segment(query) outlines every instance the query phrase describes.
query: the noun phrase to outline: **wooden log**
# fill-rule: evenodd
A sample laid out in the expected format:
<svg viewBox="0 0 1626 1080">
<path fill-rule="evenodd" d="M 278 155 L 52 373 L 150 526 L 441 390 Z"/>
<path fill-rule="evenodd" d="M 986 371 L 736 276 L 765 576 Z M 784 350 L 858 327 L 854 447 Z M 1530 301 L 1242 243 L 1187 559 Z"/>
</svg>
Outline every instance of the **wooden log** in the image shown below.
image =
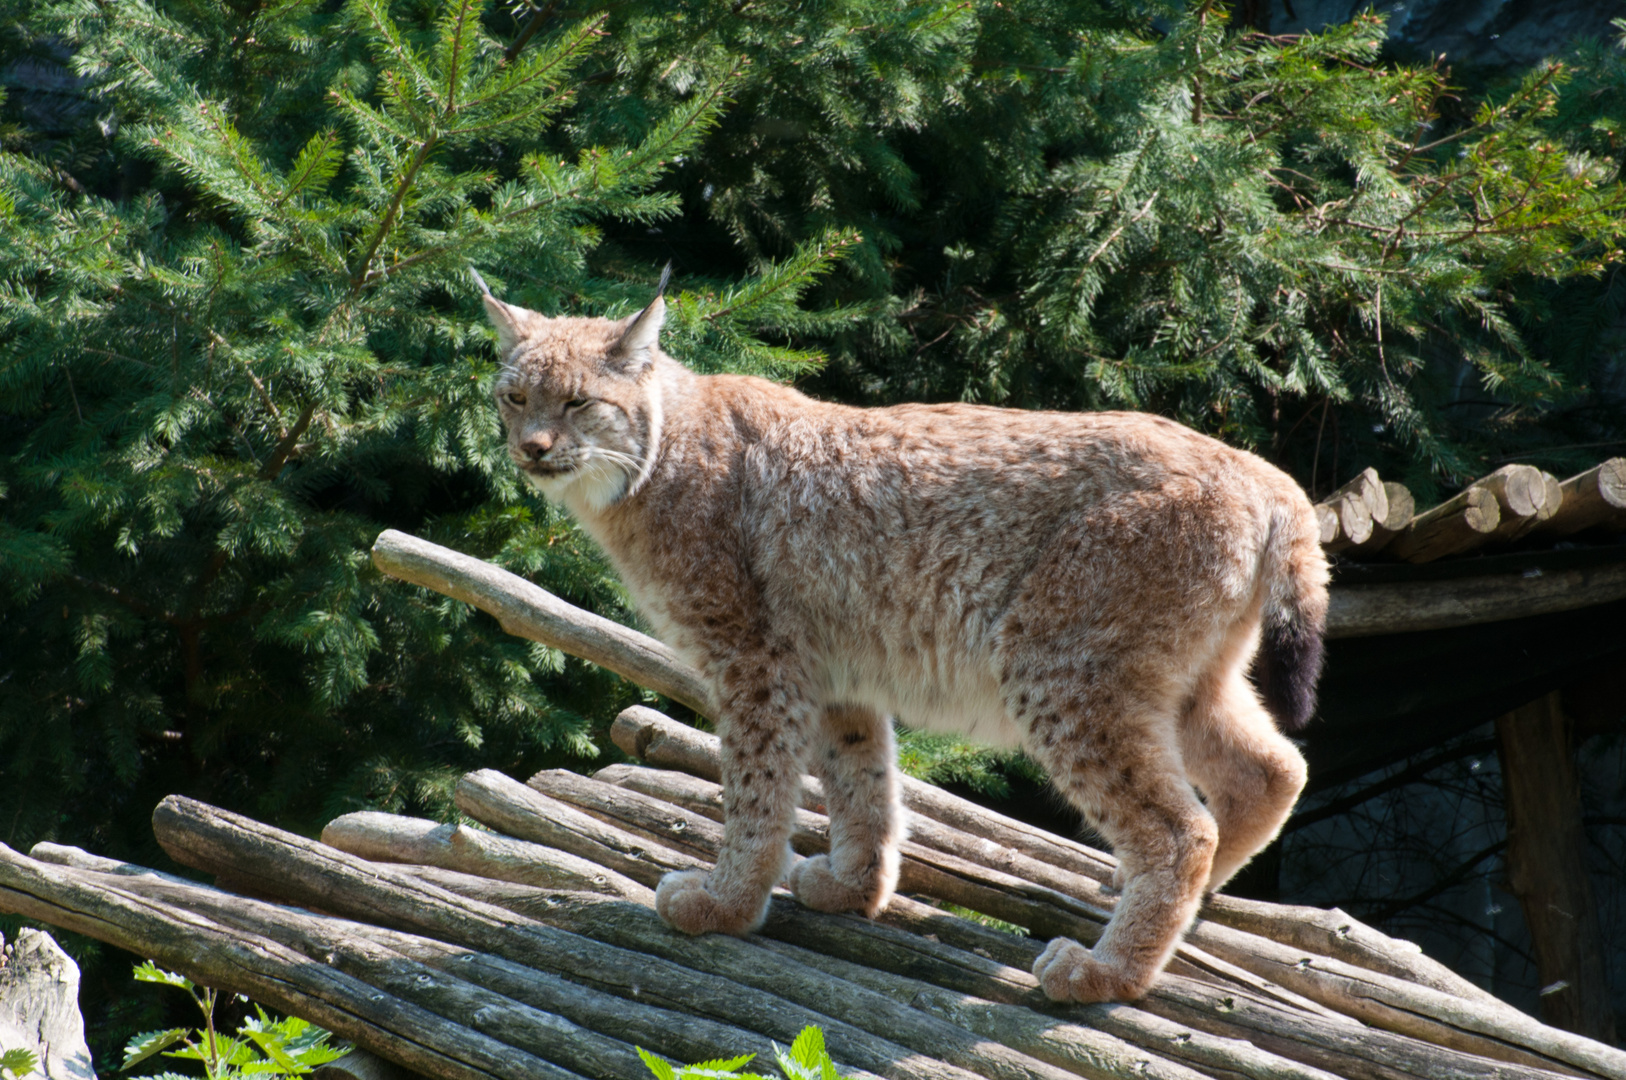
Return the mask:
<svg viewBox="0 0 1626 1080">
<path fill-rule="evenodd" d="M 1446 994 L 1500 1009 L 1510 1006 L 1428 955 L 1414 942 L 1387 937 L 1339 909 L 1275 904 L 1217 893 L 1206 900 L 1201 915 L 1206 920 L 1276 941 L 1282 944 L 1432 988 Z"/>
<path fill-rule="evenodd" d="M 1540 980 L 1542 1017 L 1550 1024 L 1607 1042 L 1615 1041 L 1614 1015 L 1604 962 L 1607 950 L 1600 929 L 1587 866 L 1585 833 L 1582 825 L 1580 788 L 1569 721 L 1562 710 L 1560 693 L 1554 692 L 1496 719 L 1496 727 L 1506 796 L 1508 885 L 1521 903 L 1530 931 Z"/>
<path fill-rule="evenodd" d="M 604 667 L 705 714 L 714 715 L 709 689 L 694 670 L 681 662 L 669 648 L 654 639 L 569 604 L 534 583 L 483 561 L 391 529 L 378 536 L 372 550 L 373 562 L 381 572 L 461 600 L 495 616 L 508 633 L 546 644 Z"/>
<path fill-rule="evenodd" d="M 1027 825 L 917 781 L 906 780 L 904 790 L 916 842 L 1045 881 L 1036 869 L 1001 854 L 1006 851 L 1075 875 L 1063 892 L 1096 896 L 1079 879 L 1100 884 L 1109 880 L 1116 863 L 1111 856 Z M 1374 932 L 1342 931 L 1342 921 L 1329 930 L 1316 909 L 1302 909 L 1215 897 L 1204 913 L 1205 917 L 1358 966 L 1402 978 L 1409 977 L 1441 991 L 1501 1005 L 1440 964 L 1420 955 L 1412 943 L 1394 941 Z M 636 707 L 623 712 L 612 727 L 612 736 L 628 754 L 648 754 L 650 762 L 716 778 L 720 751 L 716 736 L 700 732 L 651 709 Z M 668 790 L 691 809 L 710 803 L 709 815 L 721 820 L 718 790 L 651 779 L 639 782 L 664 789 L 647 792 L 663 797 Z M 817 781 L 804 777 L 804 794 L 818 791 Z M 943 833 L 924 824 L 933 821 L 950 832 Z M 638 770 L 612 773 L 618 781 Z M 1100 904 L 1109 909 L 1113 901 L 1101 896 Z M 954 837 L 954 833 L 969 834 L 970 842 Z"/>
<path fill-rule="evenodd" d="M 150 883 L 143 895 L 241 929 L 257 932 L 383 989 L 392 981 L 402 986 L 401 997 L 418 1001 L 428 987 L 441 996 L 442 975 L 507 1000 L 494 1001 L 470 990 L 448 999 L 453 1019 L 465 1012 L 483 1025 L 497 1019 L 523 1029 L 531 1021 L 511 1009 L 512 1001 L 564 1018 L 579 1029 L 560 1053 L 578 1056 L 572 1065 L 588 1075 L 634 1076 L 645 1068 L 625 1044 L 642 1045 L 669 1058 L 698 1061 L 754 1052 L 772 1059 L 772 1040 L 741 1028 L 587 987 L 495 956 L 401 932 L 242 898 L 141 867 L 93 856 L 78 849 L 47 846 L 48 862 L 125 876 L 138 876 Z M 410 832 L 374 831 L 367 842 L 377 844 L 383 836 L 400 835 L 410 848 Z M 527 897 L 553 897 L 556 891 L 527 886 Z M 614 1066 L 610 1070 L 585 1059 L 582 1049 Z M 608 1045 L 599 1045 L 598 1031 L 617 1033 Z M 498 1036 L 512 1045 L 522 1045 L 504 1028 Z M 383 965 L 378 972 L 361 970 L 368 965 Z M 429 1006 L 443 1016 L 448 1010 Z"/>
<path fill-rule="evenodd" d="M 898 888 L 963 906 L 1026 927 L 1042 937 L 1069 936 L 1093 945 L 1110 915 L 1097 886 L 1093 902 L 1079 900 L 1042 885 L 942 852 L 907 843 L 903 845 Z M 653 841 L 675 834 L 683 836 L 687 850 L 709 862 L 721 844 L 722 830 L 718 823 L 658 799 L 585 779 L 561 770 L 537 774 L 530 786 L 542 785 L 549 795 L 587 811 L 612 828 L 620 828 Z M 1171 969 L 1216 983 L 1225 992 L 1245 991 L 1286 1001 L 1309 1012 L 1327 1013 L 1326 1009 L 1263 981 L 1231 961 L 1209 956 L 1190 944 L 1179 947 Z M 828 822 L 823 815 L 798 809 L 792 846 L 803 855 L 828 851 Z M 516 808 L 507 814 L 512 821 L 524 812 Z"/>
<path fill-rule="evenodd" d="M 685 957 L 676 964 L 651 951 L 636 952 L 572 933 L 443 890 L 386 865 L 372 863 L 196 801 L 172 796 L 154 811 L 154 829 L 163 848 L 179 862 L 216 873 L 228 872 L 294 901 L 460 944 L 592 985 L 603 968 L 616 968 L 632 986 L 662 986 L 674 1001 L 705 1002 L 711 1014 L 778 1038 L 792 1039 L 807 1024 L 822 1026 L 833 1055 L 884 1076 L 919 1077 L 1051 1078 L 1052 1067 L 1008 1055 L 940 1022 L 924 1032 L 919 1020 L 898 1014 L 891 1003 L 822 975 L 736 954 L 750 943 L 726 937 L 687 938 L 663 928 L 662 953 Z M 596 893 L 554 893 L 561 905 Z M 629 912 L 648 910 L 618 899 L 604 898 Z M 905 1048 L 899 1038 L 914 1039 L 922 1045 Z"/>
<path fill-rule="evenodd" d="M 567 852 L 609 868 L 649 888 L 654 888 L 665 873 L 676 870 L 709 869 L 711 860 L 678 849 L 661 840 L 646 839 L 615 828 L 573 806 L 550 797 L 493 770 L 481 770 L 461 777 L 453 795 L 459 809 L 471 818 L 515 838 Z"/>
<path fill-rule="evenodd" d="M 1344 585 L 1332 592 L 1329 605 L 1329 638 L 1349 638 L 1483 624 L 1552 613 L 1626 599 L 1626 564 L 1605 564 L 1584 568 L 1524 574 L 1502 574 L 1477 577 L 1405 583 Z"/>
<path fill-rule="evenodd" d="M 1268 980 L 1244 986 L 1256 994 L 1303 1006 L 1298 996 L 1379 1027 L 1488 1058 L 1541 1068 L 1575 1068 L 1607 1076 L 1611 1067 L 1626 1071 L 1626 1054 L 1544 1027 L 1504 1004 L 1480 995 L 1465 998 L 1399 977 L 1312 954 L 1215 923 L 1199 920 L 1177 953 L 1174 971 L 1197 969 L 1237 980 L 1237 968 Z M 1066 934 L 1091 944 L 1099 931 L 1108 901 L 1093 881 L 1078 879 L 1074 891 L 1051 889 L 952 856 L 905 844 L 899 887 L 947 900 L 1027 927 L 1042 938 Z M 607 797 L 589 781 L 548 772 L 532 780 L 544 782 L 556 796 L 592 802 L 592 812 L 650 836 L 669 832 L 681 809 L 650 806 L 648 801 Z M 828 836 L 810 811 L 798 810 L 798 833 L 792 844 L 803 853 L 819 850 Z M 713 822 L 690 818 L 680 831 L 688 843 L 714 847 L 721 835 Z M 1273 990 L 1271 983 L 1288 989 L 1290 997 Z"/>
<path fill-rule="evenodd" d="M 1382 484 L 1385 497 L 1385 514 L 1374 517 L 1372 534 L 1366 541 L 1347 550 L 1348 555 L 1364 557 L 1383 551 L 1389 544 L 1411 521 L 1415 513 L 1415 501 L 1410 491 L 1403 484 L 1385 480 Z"/>
<path fill-rule="evenodd" d="M 568 1080 L 579 1075 L 385 993 L 353 977 L 309 961 L 298 952 L 260 936 L 245 933 L 129 891 L 114 875 L 98 875 L 32 860 L 0 844 L 0 910 L 75 931 L 157 961 L 206 985 L 244 993 L 267 1006 L 311 1020 L 342 1037 L 416 1072 L 449 1080 Z"/>
<path fill-rule="evenodd" d="M 1473 482 L 1471 487 L 1486 490 L 1496 497 L 1500 519 L 1493 535 L 1496 540 L 1509 540 L 1528 530 L 1540 521 L 1542 512 L 1546 506 L 1548 491 L 1542 471 L 1529 465 L 1511 464 Z"/>
<path fill-rule="evenodd" d="M 1285 1002 L 1327 1016 L 1336 1011 L 1382 1028 L 1480 1056 L 1539 1068 L 1592 1067 L 1611 1061 L 1609 1050 L 1550 1030 L 1500 1002 L 1462 999 L 1399 977 L 1388 976 L 1200 919 L 1177 952 L 1171 970 L 1203 977 L 1217 975 L 1262 998 Z M 1089 879 L 1075 879 L 1076 893 L 1050 888 L 943 853 L 904 844 L 899 887 L 944 899 L 1029 927 L 1040 938 L 1066 934 L 1092 944 L 1111 902 Z M 614 797 L 600 784 L 560 771 L 539 774 L 530 783 L 543 783 L 553 795 L 647 836 L 672 831 L 671 823 L 681 821 L 686 842 L 714 851 L 722 833 L 715 823 L 636 792 Z M 803 854 L 827 849 L 827 825 L 810 811 L 800 810 L 794 846 Z M 1268 981 L 1247 980 L 1241 972 L 1250 972 Z M 1626 1055 L 1614 1052 L 1624 1070 Z"/>
<path fill-rule="evenodd" d="M 1385 548 L 1385 554 L 1413 563 L 1424 563 L 1469 550 L 1489 542 L 1500 523 L 1500 509 L 1495 495 L 1483 487 L 1469 486 L 1453 498 L 1415 517 Z"/>
<path fill-rule="evenodd" d="M 1555 517 L 1563 506 L 1563 492 L 1561 482 L 1551 474 L 1541 470 L 1540 475 L 1545 489 L 1543 505 L 1539 511 L 1529 519 L 1513 534 L 1512 539 L 1517 540 L 1534 533 Z"/>
<path fill-rule="evenodd" d="M 1551 539 L 1572 535 L 1590 528 L 1599 527 L 1612 532 L 1626 531 L 1626 456 L 1606 460 L 1593 468 L 1563 481 L 1560 486 L 1562 500 L 1558 511 L 1534 530 L 1534 535 Z"/>
<path fill-rule="evenodd" d="M 1137 1007 L 1121 1005 L 1045 1007 L 1045 1011 L 1168 1055 L 1190 1055 L 1184 1060 L 1217 1076 L 1254 1076 L 1261 1059 L 1248 1063 L 1250 1043 L 1277 1057 L 1323 1069 L 1354 1080 L 1408 1080 L 1412 1078 L 1506 1080 L 1552 1079 L 1557 1073 L 1493 1062 L 1364 1026 L 1342 1015 L 1310 1016 L 1277 1002 L 1259 999 L 1245 993 L 1216 994 L 1213 988 L 1191 979 L 1166 974 Z M 808 912 L 782 896 L 774 900 L 763 934 L 865 967 L 912 976 L 955 992 L 1022 1006 L 1038 1005 L 1040 996 L 1029 972 L 948 948 L 915 935 L 854 917 Z M 567 927 L 608 933 L 617 921 L 604 911 L 614 902 L 588 893 L 552 894 L 517 902 L 516 909 Z M 1001 934 L 1024 949 L 1023 965 L 1031 965 L 1039 945 Z M 465 876 L 472 897 L 480 897 L 484 882 Z M 1225 1068 L 1198 1056 L 1231 1054 Z M 527 886 L 509 885 L 511 903 Z M 927 1008 L 931 999 L 925 997 L 916 1007 Z M 1286 1076 L 1289 1066 L 1275 1065 Z"/>
<path fill-rule="evenodd" d="M 1340 533 L 1340 522 L 1338 510 L 1334 507 L 1326 504 L 1317 504 L 1314 508 L 1318 531 L 1318 537 L 1320 544 L 1324 547 L 1330 546 L 1338 540 Z"/>
<path fill-rule="evenodd" d="M 1332 1075 L 1369 1078 L 1430 1075 L 1458 1077 L 1466 1070 L 1481 1076 L 1528 1077 L 1559 1074 L 1489 1062 L 1382 1032 L 1369 1032 L 1341 1017 L 1307 1019 L 1264 1001 L 1229 999 L 1222 1008 L 1248 1015 L 1250 1042 L 1211 1037 L 1195 1048 L 1183 1031 L 1207 1021 L 1202 1014 L 1214 1004 L 1203 986 L 1177 977 L 1131 1015 L 1123 1007 L 1091 1006 L 1055 1010 L 1083 1029 L 1114 1033 L 1128 1029 L 1136 1039 L 1151 1040 L 1160 1026 L 1174 1028 L 1163 1036 L 1187 1046 L 1193 1064 L 1230 1075 Z M 867 954 L 854 961 L 792 946 L 789 955 L 884 992 L 910 995 L 920 1008 L 939 1009 L 947 1016 L 956 1015 L 961 1004 L 953 994 L 915 988 L 911 983 L 879 971 Z M 1326 1048 L 1350 1040 L 1370 1040 L 1375 1044 L 1370 1054 L 1328 1053 Z M 1167 1019 L 1171 1014 L 1185 1014 L 1188 1024 Z"/>
<path fill-rule="evenodd" d="M 642 901 L 647 890 L 597 863 L 552 848 L 462 826 L 366 811 L 344 815 L 331 821 L 322 831 L 322 842 L 372 861 L 405 862 L 479 874 L 485 877 L 557 889 L 597 891 Z M 629 885 L 635 892 L 624 891 Z"/>
<path fill-rule="evenodd" d="M 352 1049 L 349 1053 L 315 1070 L 312 1080 L 413 1080 L 416 1075 L 385 1059 L 361 1049 Z"/>
<path fill-rule="evenodd" d="M 1387 494 L 1375 469 L 1367 468 L 1348 483 L 1333 493 L 1318 505 L 1332 511 L 1334 526 L 1333 535 L 1328 537 L 1323 523 L 1322 544 L 1333 552 L 1344 551 L 1367 542 L 1372 536 L 1375 521 L 1384 519 L 1388 515 Z"/>
</svg>

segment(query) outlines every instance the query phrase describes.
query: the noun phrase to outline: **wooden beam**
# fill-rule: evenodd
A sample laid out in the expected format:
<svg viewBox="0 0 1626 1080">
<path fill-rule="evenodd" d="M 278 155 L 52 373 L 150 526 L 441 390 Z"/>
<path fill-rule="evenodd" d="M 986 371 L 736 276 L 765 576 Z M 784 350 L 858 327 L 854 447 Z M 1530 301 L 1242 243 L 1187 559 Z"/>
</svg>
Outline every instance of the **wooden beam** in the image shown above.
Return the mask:
<svg viewBox="0 0 1626 1080">
<path fill-rule="evenodd" d="M 1512 574 L 1403 583 L 1338 585 L 1331 590 L 1326 637 L 1347 638 L 1448 628 L 1523 618 L 1606 603 L 1626 598 L 1626 563 L 1547 572 L 1526 576 Z"/>
<path fill-rule="evenodd" d="M 1557 512 L 1533 530 L 1533 536 L 1555 538 L 1571 535 L 1589 528 L 1601 526 L 1613 531 L 1626 531 L 1626 456 L 1606 460 L 1593 468 L 1560 483 L 1562 502 Z"/>
<path fill-rule="evenodd" d="M 705 714 L 711 715 L 710 692 L 702 679 L 667 646 L 650 637 L 565 602 L 547 590 L 490 563 L 391 529 L 379 534 L 372 550 L 373 563 L 381 572 L 461 600 L 493 615 L 508 633 L 546 644 L 601 666 Z"/>
<path fill-rule="evenodd" d="M 1501 521 L 1499 504 L 1494 494 L 1482 487 L 1470 486 L 1451 499 L 1415 517 L 1385 548 L 1386 554 L 1412 563 L 1423 563 L 1470 550 L 1489 542 Z"/>
<path fill-rule="evenodd" d="M 1562 709 L 1560 693 L 1554 692 L 1496 719 L 1507 808 L 1508 834 L 1507 860 L 1509 887 L 1520 900 L 1533 941 L 1540 981 L 1542 1016 L 1547 1023 L 1611 1044 L 1615 1037 L 1612 1001 L 1604 969 L 1605 948 L 1590 884 L 1570 724 Z"/>
</svg>

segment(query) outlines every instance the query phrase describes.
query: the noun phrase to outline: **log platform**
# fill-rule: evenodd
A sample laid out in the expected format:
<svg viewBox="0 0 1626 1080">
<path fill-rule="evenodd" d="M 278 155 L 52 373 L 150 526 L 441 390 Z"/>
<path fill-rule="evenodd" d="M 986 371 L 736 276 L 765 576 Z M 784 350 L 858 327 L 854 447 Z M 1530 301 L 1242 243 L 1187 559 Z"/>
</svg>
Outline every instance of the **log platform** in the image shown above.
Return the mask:
<svg viewBox="0 0 1626 1080">
<path fill-rule="evenodd" d="M 764 1065 L 808 1023 L 820 1026 L 845 1075 L 866 1078 L 1178 1080 L 1539 1080 L 1564 1076 L 1626 1080 L 1626 1052 L 1538 1023 L 1421 954 L 1339 912 L 1214 896 L 1163 977 L 1134 1005 L 1055 1006 L 1040 994 L 1029 967 L 1051 935 L 1094 941 L 1110 914 L 1112 857 L 915 782 L 905 792 L 912 820 L 898 900 L 876 921 L 811 912 L 779 893 L 763 930 L 752 938 L 688 937 L 666 928 L 654 913 L 652 888 L 667 869 L 708 866 L 721 837 L 716 738 L 638 706 L 619 717 L 612 736 L 639 764 L 614 764 L 592 777 L 548 770 L 523 783 L 488 769 L 462 778 L 455 795 L 468 824 L 442 824 L 375 812 L 338 817 L 316 842 L 181 796 L 164 800 L 152 816 L 157 839 L 174 861 L 215 878 L 212 885 L 46 843 L 25 856 L 0 845 L 0 910 L 93 936 L 213 986 L 313 1020 L 379 1057 L 434 1080 L 647 1076 L 635 1046 L 684 1063 L 756 1051 Z M 825 850 L 829 834 L 817 781 L 805 777 L 794 845 L 803 856 Z"/>
</svg>

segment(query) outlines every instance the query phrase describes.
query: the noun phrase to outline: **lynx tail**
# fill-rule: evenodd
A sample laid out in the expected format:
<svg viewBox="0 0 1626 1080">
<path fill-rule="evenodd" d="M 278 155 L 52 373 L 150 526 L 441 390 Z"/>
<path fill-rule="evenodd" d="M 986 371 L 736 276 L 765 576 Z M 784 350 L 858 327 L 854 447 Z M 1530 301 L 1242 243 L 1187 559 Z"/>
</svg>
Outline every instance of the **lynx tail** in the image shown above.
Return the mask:
<svg viewBox="0 0 1626 1080">
<path fill-rule="evenodd" d="M 1313 522 L 1279 518 L 1273 524 L 1266 563 L 1267 595 L 1262 622 L 1260 647 L 1254 661 L 1252 676 L 1265 706 L 1283 732 L 1294 733 L 1304 728 L 1316 709 L 1316 688 L 1324 661 L 1323 637 L 1326 623 L 1328 569 Z"/>
</svg>

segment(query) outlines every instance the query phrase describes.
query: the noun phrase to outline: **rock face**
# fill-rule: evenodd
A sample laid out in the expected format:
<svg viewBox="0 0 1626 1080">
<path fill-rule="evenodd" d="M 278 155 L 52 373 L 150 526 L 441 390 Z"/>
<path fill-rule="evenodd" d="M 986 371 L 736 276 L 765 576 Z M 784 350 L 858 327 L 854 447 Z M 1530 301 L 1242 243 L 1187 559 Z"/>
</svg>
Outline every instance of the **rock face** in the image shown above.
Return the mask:
<svg viewBox="0 0 1626 1080">
<path fill-rule="evenodd" d="M 15 943 L 8 946 L 0 938 L 0 1047 L 31 1049 L 40 1060 L 35 1073 L 53 1080 L 96 1080 L 78 1003 L 80 974 L 76 964 L 64 953 L 49 934 L 36 929 L 22 929 Z"/>
<path fill-rule="evenodd" d="M 1579 37 L 1590 36 L 1611 42 L 1621 36 L 1609 20 L 1626 16 L 1626 0 L 1389 0 L 1375 4 L 1367 0 L 1270 0 L 1265 21 L 1271 33 L 1314 31 L 1329 24 L 1347 21 L 1365 9 L 1388 15 L 1390 44 L 1398 56 L 1413 61 L 1444 53 L 1447 63 L 1510 69 L 1526 68 L 1563 52 Z"/>
</svg>

